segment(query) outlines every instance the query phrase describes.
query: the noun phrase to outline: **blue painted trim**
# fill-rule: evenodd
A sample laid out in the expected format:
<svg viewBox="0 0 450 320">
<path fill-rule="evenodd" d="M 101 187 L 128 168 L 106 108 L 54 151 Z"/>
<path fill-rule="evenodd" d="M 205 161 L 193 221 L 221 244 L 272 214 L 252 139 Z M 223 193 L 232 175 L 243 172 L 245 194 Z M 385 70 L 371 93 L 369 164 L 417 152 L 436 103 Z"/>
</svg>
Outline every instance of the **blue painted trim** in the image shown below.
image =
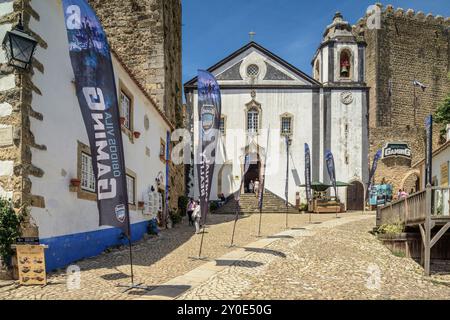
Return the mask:
<svg viewBox="0 0 450 320">
<path fill-rule="evenodd" d="M 53 271 L 57 269 L 66 267 L 74 262 L 79 260 L 97 256 L 103 252 L 108 248 L 119 245 L 124 245 L 128 244 L 127 238 L 120 239 L 122 232 L 119 228 L 109 228 L 103 230 L 67 235 L 52 238 L 40 239 L 40 243 L 50 246 L 45 252 L 46 260 L 46 266 L 47 272 Z M 133 242 L 139 241 L 147 232 L 148 220 L 143 222 L 131 225 L 131 233 Z"/>
</svg>

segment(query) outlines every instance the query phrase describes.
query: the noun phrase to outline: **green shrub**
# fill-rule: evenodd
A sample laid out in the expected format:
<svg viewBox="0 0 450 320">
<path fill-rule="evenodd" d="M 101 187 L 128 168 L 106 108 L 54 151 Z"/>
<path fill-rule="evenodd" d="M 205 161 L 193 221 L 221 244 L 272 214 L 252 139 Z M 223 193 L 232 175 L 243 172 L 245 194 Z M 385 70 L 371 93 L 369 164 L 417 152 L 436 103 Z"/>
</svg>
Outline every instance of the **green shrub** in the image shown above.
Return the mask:
<svg viewBox="0 0 450 320">
<path fill-rule="evenodd" d="M 386 224 L 382 225 L 378 228 L 377 232 L 381 234 L 391 235 L 395 235 L 403 233 L 404 229 L 404 225 L 400 223 L 396 223 L 392 224 Z"/>
<path fill-rule="evenodd" d="M 189 198 L 185 196 L 180 196 L 178 199 L 178 208 L 181 213 L 182 216 L 186 215 L 188 202 L 189 202 Z"/>
<path fill-rule="evenodd" d="M 176 211 L 171 211 L 170 213 L 170 217 L 172 221 L 173 225 L 180 223 L 181 223 L 182 219 L 182 214 L 181 216 L 180 210 Z"/>
<path fill-rule="evenodd" d="M 218 203 L 216 202 L 211 202 L 210 205 L 210 211 L 214 211 L 218 209 L 219 207 Z"/>
<path fill-rule="evenodd" d="M 21 233 L 20 227 L 23 220 L 23 215 L 18 215 L 13 209 L 12 204 L 9 200 L 0 199 L 0 255 L 4 267 L 8 267 L 10 264 L 10 260 L 14 253 L 14 251 L 11 247 L 15 242 L 18 237 L 20 237 Z"/>
</svg>

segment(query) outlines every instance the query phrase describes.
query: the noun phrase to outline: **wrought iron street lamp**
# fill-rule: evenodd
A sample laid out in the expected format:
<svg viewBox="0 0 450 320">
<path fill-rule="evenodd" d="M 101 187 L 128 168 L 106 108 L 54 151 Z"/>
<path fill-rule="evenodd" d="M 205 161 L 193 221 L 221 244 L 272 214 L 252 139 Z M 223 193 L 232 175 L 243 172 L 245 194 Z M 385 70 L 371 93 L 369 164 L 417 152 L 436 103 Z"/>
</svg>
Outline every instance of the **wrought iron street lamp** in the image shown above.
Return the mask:
<svg viewBox="0 0 450 320">
<path fill-rule="evenodd" d="M 13 66 L 17 68 L 27 70 L 31 64 L 33 56 L 37 46 L 37 41 L 32 37 L 25 32 L 22 22 L 22 18 L 20 18 L 18 25 L 12 30 L 7 32 L 3 40 L 2 44 L 7 56 L 9 65 Z"/>
</svg>

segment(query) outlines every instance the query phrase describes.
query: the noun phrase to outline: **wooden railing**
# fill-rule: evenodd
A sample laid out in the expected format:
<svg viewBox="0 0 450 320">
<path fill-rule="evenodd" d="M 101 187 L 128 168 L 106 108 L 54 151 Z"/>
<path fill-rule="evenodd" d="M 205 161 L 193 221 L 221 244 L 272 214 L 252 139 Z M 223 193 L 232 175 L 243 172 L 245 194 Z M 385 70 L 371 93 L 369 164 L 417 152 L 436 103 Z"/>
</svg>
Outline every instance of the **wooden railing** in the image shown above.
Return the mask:
<svg viewBox="0 0 450 320">
<path fill-rule="evenodd" d="M 424 220 L 426 216 L 426 191 L 422 191 L 414 194 L 406 198 L 398 200 L 378 209 L 377 212 L 377 226 L 388 224 L 410 224 L 419 221 Z"/>
<path fill-rule="evenodd" d="M 441 201 L 444 202 L 439 215 L 445 216 L 449 216 L 449 205 L 448 203 L 450 188 L 446 187 L 430 187 L 425 190 L 414 194 L 410 196 L 391 203 L 377 210 L 377 226 L 385 224 L 394 224 L 399 223 L 405 225 L 413 225 L 421 223 L 426 219 L 427 211 L 432 217 L 438 213 L 436 209 L 438 204 L 437 201 L 437 192 L 440 192 Z M 432 199 L 427 208 L 427 192 L 430 199 Z M 431 207 L 431 206 L 433 206 L 433 211 Z"/>
</svg>

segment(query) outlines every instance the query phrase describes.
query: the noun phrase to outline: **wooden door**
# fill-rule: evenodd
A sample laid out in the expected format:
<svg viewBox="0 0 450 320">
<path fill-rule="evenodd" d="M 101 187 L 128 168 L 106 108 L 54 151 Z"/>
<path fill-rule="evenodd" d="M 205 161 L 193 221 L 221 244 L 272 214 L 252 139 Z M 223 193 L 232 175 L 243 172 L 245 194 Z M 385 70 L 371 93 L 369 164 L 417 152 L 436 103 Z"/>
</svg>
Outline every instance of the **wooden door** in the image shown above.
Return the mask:
<svg viewBox="0 0 450 320">
<path fill-rule="evenodd" d="M 361 182 L 355 181 L 348 187 L 347 188 L 347 210 L 351 210 L 360 211 L 364 209 L 364 187 Z"/>
</svg>

